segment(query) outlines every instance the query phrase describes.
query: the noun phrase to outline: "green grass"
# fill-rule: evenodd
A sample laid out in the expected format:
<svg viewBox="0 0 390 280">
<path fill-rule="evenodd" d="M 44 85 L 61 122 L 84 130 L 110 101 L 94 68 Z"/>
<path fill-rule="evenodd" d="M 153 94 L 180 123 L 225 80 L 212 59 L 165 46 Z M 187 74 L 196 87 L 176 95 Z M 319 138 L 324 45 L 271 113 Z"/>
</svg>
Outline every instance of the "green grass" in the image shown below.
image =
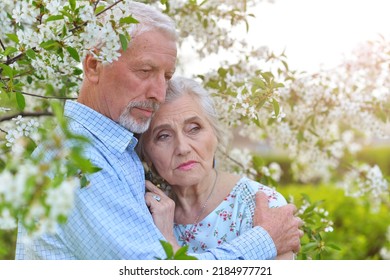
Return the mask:
<svg viewBox="0 0 390 280">
<path fill-rule="evenodd" d="M 335 260 L 363 260 L 382 259 L 380 252 L 381 248 L 386 247 L 390 250 L 390 240 L 386 240 L 386 233 L 390 226 L 390 205 L 382 205 L 378 211 L 374 212 L 367 201 L 345 196 L 343 190 L 331 185 L 323 185 L 319 186 L 307 185 L 289 185 L 277 189 L 287 198 L 291 195 L 298 204 L 302 193 L 307 194 L 310 198 L 312 202 L 323 200 L 324 202 L 319 206 L 329 212 L 329 219 L 334 222 L 334 231 L 323 234 L 325 244 L 335 244 L 341 250 L 330 250 L 323 253 L 322 259 Z"/>
</svg>

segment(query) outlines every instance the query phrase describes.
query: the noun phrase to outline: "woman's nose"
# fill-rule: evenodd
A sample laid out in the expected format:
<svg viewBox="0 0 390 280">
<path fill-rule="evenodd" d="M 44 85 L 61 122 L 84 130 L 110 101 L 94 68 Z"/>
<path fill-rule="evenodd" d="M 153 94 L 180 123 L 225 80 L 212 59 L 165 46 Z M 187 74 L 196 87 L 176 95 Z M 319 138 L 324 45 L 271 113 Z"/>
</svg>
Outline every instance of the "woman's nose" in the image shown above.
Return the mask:
<svg viewBox="0 0 390 280">
<path fill-rule="evenodd" d="M 184 155 L 188 154 L 191 150 L 191 148 L 188 141 L 184 135 L 179 135 L 177 136 L 176 147 L 176 153 L 179 155 Z"/>
</svg>

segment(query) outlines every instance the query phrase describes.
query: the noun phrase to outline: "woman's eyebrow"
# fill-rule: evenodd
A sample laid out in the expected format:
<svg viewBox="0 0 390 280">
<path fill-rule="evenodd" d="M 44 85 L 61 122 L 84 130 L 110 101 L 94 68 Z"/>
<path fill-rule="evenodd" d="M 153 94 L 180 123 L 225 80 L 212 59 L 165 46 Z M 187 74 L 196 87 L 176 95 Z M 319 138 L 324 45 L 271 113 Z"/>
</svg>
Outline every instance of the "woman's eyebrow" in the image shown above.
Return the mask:
<svg viewBox="0 0 390 280">
<path fill-rule="evenodd" d="M 172 127 L 171 125 L 167 123 L 163 123 L 158 125 L 152 129 L 152 131 L 153 135 L 156 131 L 166 129 L 170 129 Z M 184 120 L 184 124 L 186 124 L 191 123 L 195 121 L 199 121 L 200 119 L 200 117 L 198 116 L 193 116 Z"/>
<path fill-rule="evenodd" d="M 167 129 L 171 128 L 171 125 L 167 124 L 160 124 L 162 125 L 157 125 L 157 126 L 153 128 L 152 132 L 153 134 L 157 131 L 160 130 Z"/>
</svg>

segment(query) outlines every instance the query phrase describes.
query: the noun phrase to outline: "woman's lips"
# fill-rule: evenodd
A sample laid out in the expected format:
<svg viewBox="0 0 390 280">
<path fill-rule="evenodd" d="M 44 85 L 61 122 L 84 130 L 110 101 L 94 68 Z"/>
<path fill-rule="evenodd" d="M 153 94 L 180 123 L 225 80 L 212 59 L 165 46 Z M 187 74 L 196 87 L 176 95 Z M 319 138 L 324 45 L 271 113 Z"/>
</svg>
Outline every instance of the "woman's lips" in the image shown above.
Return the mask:
<svg viewBox="0 0 390 280">
<path fill-rule="evenodd" d="M 195 161 L 190 161 L 183 163 L 178 166 L 177 169 L 185 171 L 192 169 L 196 163 Z"/>
</svg>

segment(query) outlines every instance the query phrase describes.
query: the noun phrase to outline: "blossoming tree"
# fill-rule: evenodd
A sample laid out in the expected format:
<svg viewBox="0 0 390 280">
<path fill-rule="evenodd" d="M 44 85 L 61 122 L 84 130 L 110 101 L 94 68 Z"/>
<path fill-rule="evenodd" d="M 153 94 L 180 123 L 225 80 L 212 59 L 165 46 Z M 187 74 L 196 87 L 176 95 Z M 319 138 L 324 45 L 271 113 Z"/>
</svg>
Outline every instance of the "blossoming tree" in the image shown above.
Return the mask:
<svg viewBox="0 0 390 280">
<path fill-rule="evenodd" d="M 223 124 L 227 126 L 227 137 L 232 140 L 234 131 L 259 143 L 266 142 L 270 148 L 285 151 L 292 160 L 292 170 L 296 179 L 305 182 L 337 179 L 349 195 L 367 195 L 376 205 L 389 200 L 389 185 L 378 167 L 351 161 L 345 162 L 345 156 L 356 153 L 365 142 L 375 137 L 388 138 L 390 98 L 390 44 L 384 39 L 369 43 L 349 60 L 334 70 L 313 74 L 301 73 L 288 67 L 287 59 L 284 54 L 276 55 L 265 47 L 256 48 L 230 36 L 232 27 L 249 28 L 248 21 L 251 9 L 261 1 L 251 0 L 220 1 L 163 0 L 159 1 L 145 1 L 169 14 L 177 23 L 181 47 L 190 41 L 194 53 L 201 59 L 223 50 L 237 59 L 233 62 L 221 61 L 217 70 L 209 73 L 193 72 L 214 95 Z M 126 0 L 88 1 L 65 0 L 2 0 L 0 4 L 0 137 L 0 229 L 16 228 L 17 217 L 33 235 L 53 229 L 54 223 L 65 220 L 73 202 L 72 189 L 87 184 L 84 174 L 98 170 L 80 155 L 86 140 L 68 132 L 61 113 L 63 100 L 76 98 L 82 75 L 81 62 L 86 53 L 92 52 L 98 42 L 105 42 L 96 55 L 101 61 L 112 62 L 118 58 L 120 48 L 125 49 L 131 39 L 126 31 L 128 26 L 138 21 L 126 13 Z M 221 154 L 226 168 L 233 169 L 237 166 L 249 174 L 261 175 L 268 184 L 275 185 L 280 177 L 280 168 L 276 163 L 266 166 L 253 166 L 252 153 L 228 146 Z M 44 155 L 29 156 L 38 143 L 46 143 L 48 151 L 55 149 L 62 151 L 49 164 L 41 163 L 40 158 Z M 346 176 L 342 178 L 336 171 L 347 163 Z M 72 139 L 74 146 L 64 145 L 64 139 Z M 186 60 L 179 53 L 179 62 Z M 179 71 L 187 66 L 183 63 L 179 67 Z M 97 19 L 102 17 L 106 18 L 105 23 Z"/>
</svg>

